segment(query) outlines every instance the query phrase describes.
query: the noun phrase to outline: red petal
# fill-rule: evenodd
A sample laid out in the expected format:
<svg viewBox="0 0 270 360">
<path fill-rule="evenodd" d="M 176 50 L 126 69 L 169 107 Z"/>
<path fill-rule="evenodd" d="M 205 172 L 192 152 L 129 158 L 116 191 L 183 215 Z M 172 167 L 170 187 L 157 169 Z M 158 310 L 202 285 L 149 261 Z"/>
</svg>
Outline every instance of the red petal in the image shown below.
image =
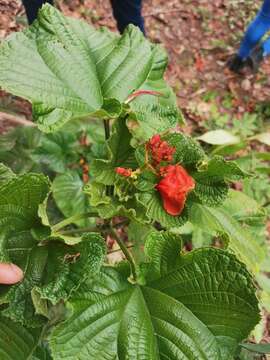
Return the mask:
<svg viewBox="0 0 270 360">
<path fill-rule="evenodd" d="M 167 213 L 173 216 L 177 216 L 181 214 L 184 208 L 185 204 L 186 198 L 185 194 L 182 194 L 180 198 L 180 196 L 176 199 L 168 198 L 170 197 L 164 196 L 162 197 L 164 209 L 165 209 Z"/>
</svg>

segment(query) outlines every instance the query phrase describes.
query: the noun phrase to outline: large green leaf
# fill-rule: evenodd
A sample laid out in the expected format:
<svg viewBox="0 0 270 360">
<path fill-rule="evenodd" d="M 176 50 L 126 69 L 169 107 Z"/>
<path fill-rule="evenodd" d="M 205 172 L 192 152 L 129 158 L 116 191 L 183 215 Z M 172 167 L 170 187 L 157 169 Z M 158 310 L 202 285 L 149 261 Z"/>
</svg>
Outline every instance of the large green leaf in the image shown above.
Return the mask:
<svg viewBox="0 0 270 360">
<path fill-rule="evenodd" d="M 51 241 L 41 247 L 29 232 L 18 232 L 4 240 L 0 251 L 4 251 L 8 260 L 18 265 L 24 272 L 24 278 L 22 282 L 13 286 L 0 286 L 0 292 L 2 295 L 2 301 L 9 302 L 9 307 L 2 312 L 7 316 L 28 326 L 35 327 L 41 325 L 45 320 L 43 316 L 38 315 L 40 312 L 35 307 L 33 303 L 33 290 L 39 293 L 41 299 L 49 299 L 54 305 L 61 299 L 67 299 L 76 288 L 89 276 L 97 273 L 102 263 L 105 253 L 105 247 L 103 238 L 99 235 L 94 233 L 84 234 L 80 244 L 73 246 L 68 246 L 60 242 Z"/>
<path fill-rule="evenodd" d="M 98 233 L 85 233 L 82 237 L 82 242 L 72 247 L 69 247 L 60 243 L 58 244 L 52 244 L 49 248 L 47 268 L 42 280 L 42 285 L 36 288 L 42 299 L 49 299 L 52 303 L 56 304 L 59 299 L 66 299 L 87 279 L 89 275 L 94 276 L 99 270 L 106 253 L 106 248 L 104 240 Z"/>
<path fill-rule="evenodd" d="M 34 117 L 41 129 L 47 132 L 56 130 L 71 119 L 85 117 L 90 115 L 100 117 L 117 117 L 122 109 L 118 102 L 123 103 L 133 91 L 140 89 L 161 90 L 166 98 L 162 100 L 152 100 L 166 106 L 175 106 L 175 99 L 171 90 L 162 79 L 167 59 L 159 47 L 151 44 L 136 27 L 130 25 L 121 37 L 103 30 L 99 31 L 81 21 L 67 18 L 53 7 L 47 4 L 40 11 L 38 21 L 28 29 L 23 32 L 11 35 L 2 45 L 0 51 L 0 85 L 3 89 L 25 98 L 32 102 Z M 136 108 L 136 99 L 132 105 Z"/>
<path fill-rule="evenodd" d="M 5 317 L 1 316 L 0 321 L 0 356 L 1 360 L 27 360 L 25 359 L 34 360 L 45 360 L 46 358 L 36 357 L 32 354 L 37 355 L 42 351 L 37 348 L 40 338 L 42 332 L 42 328 L 31 330 L 27 329 Z M 49 357 L 46 359 L 49 360 Z"/>
<path fill-rule="evenodd" d="M 123 267 L 115 268 L 105 267 L 100 278 L 82 287 L 74 296 L 70 303 L 71 313 L 69 318 L 52 333 L 50 343 L 54 359 L 72 359 L 76 357 L 82 360 L 92 358 L 99 360 L 122 360 L 126 359 L 135 360 L 145 359 L 150 360 L 191 360 L 200 359 L 227 360 L 233 355 L 239 341 L 245 338 L 258 321 L 258 307 L 251 278 L 244 266 L 232 255 L 223 250 L 213 249 L 204 249 L 184 255 L 179 255 L 181 244 L 166 234 L 151 237 L 148 253 L 152 259 L 152 263 L 148 264 L 148 280 L 145 286 L 130 284 L 126 279 L 128 275 Z"/>
<path fill-rule="evenodd" d="M 84 184 L 78 173 L 75 171 L 67 170 L 64 174 L 58 175 L 54 180 L 52 184 L 52 191 L 54 199 L 58 207 L 61 211 L 66 217 L 70 217 L 77 214 L 82 214 L 88 212 L 90 208 L 89 202 L 87 197 L 83 191 Z M 79 226 L 85 226 L 89 225 L 89 220 L 87 219 L 76 221 Z"/>
<path fill-rule="evenodd" d="M 0 218 L 1 232 L 7 232 L 28 230 L 40 226 L 40 221 L 37 213 L 39 204 L 43 202 L 49 190 L 49 181 L 44 175 L 38 174 L 27 174 L 16 177 L 13 177 L 8 181 L 0 186 Z"/>
<path fill-rule="evenodd" d="M 125 119 L 119 119 L 115 124 L 112 135 L 111 136 L 107 143 L 108 153 L 107 159 L 98 159 L 93 161 L 91 165 L 91 173 L 94 177 L 96 182 L 100 182 L 106 185 L 113 185 L 116 178 L 115 167 L 124 167 L 128 168 L 136 166 L 136 162 L 134 158 L 134 150 L 130 144 L 131 139 L 131 135 L 127 128 L 125 123 Z"/>
<path fill-rule="evenodd" d="M 190 211 L 190 216 L 189 220 L 195 225 L 204 230 L 205 232 L 213 234 L 226 234 L 229 239 L 229 248 L 233 250 L 242 261 L 247 265 L 249 269 L 255 273 L 258 272 L 260 265 L 264 259 L 266 254 L 260 243 L 253 237 L 251 233 L 236 220 L 226 210 L 221 207 L 212 208 L 212 207 L 194 203 Z"/>
</svg>

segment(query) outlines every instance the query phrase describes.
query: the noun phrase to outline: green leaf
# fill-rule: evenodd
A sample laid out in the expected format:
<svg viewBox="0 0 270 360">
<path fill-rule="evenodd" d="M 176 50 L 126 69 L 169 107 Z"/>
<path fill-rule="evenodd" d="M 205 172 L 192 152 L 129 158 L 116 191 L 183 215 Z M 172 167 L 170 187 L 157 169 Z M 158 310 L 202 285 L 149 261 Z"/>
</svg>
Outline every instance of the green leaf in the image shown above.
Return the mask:
<svg viewBox="0 0 270 360">
<path fill-rule="evenodd" d="M 133 254 L 134 258 L 139 262 L 146 259 L 143 251 L 142 250 L 144 246 L 146 238 L 147 238 L 148 234 L 154 231 L 154 227 L 149 224 L 143 224 L 136 221 L 130 221 L 129 225 L 128 226 L 128 241 L 132 243 L 134 247 L 130 249 Z"/>
<path fill-rule="evenodd" d="M 49 191 L 49 181 L 44 175 L 38 174 L 27 174 L 12 178 L 8 181 L 0 186 L 0 219 L 1 231 L 7 232 L 29 230 L 33 228 L 41 226 L 37 213 L 39 204 L 43 202 Z"/>
<path fill-rule="evenodd" d="M 150 105 L 148 104 L 144 106 L 140 105 L 136 106 L 136 113 L 131 113 L 127 120 L 127 125 L 134 138 L 135 139 L 140 143 L 149 140 L 153 135 L 161 133 L 169 129 L 175 128 L 179 124 L 180 120 L 179 115 L 179 110 L 175 108 L 171 107 L 165 108 L 158 105 Z"/>
<path fill-rule="evenodd" d="M 105 247 L 104 240 L 100 235 L 93 233 L 84 234 L 81 243 L 74 246 L 68 246 L 60 242 L 52 241 L 48 242 L 47 245 L 39 246 L 33 237 L 27 232 L 17 233 L 5 240 L 3 250 L 6 252 L 8 260 L 18 265 L 24 272 L 24 278 L 22 282 L 13 286 L 1 286 L 0 291 L 5 302 L 9 303 L 8 308 L 2 311 L 5 315 L 12 319 L 28 326 L 35 327 L 40 326 L 45 320 L 44 316 L 40 316 L 40 303 L 36 303 L 37 297 L 33 298 L 33 290 L 41 296 L 39 300 L 48 299 L 55 305 L 60 299 L 66 300 L 90 275 L 92 276 L 98 272 L 103 261 L 105 253 Z"/>
<path fill-rule="evenodd" d="M 174 270 L 178 259 L 176 255 L 180 255 L 182 247 L 182 240 L 180 236 L 169 232 L 161 231 L 163 232 L 153 232 L 148 235 L 146 241 L 144 250 L 146 255 L 150 260 L 150 262 L 147 271 L 147 281 L 153 281 Z"/>
<path fill-rule="evenodd" d="M 136 112 L 144 111 L 147 107 L 146 115 L 144 117 L 144 122 L 142 125 L 142 129 L 145 125 L 148 129 L 149 124 L 153 124 L 151 111 L 150 109 L 158 108 L 159 118 L 163 119 L 164 126 L 168 121 L 167 117 L 172 118 L 169 120 L 174 122 L 177 120 L 182 123 L 185 123 L 182 116 L 177 108 L 177 104 L 176 97 L 173 91 L 163 79 L 164 73 L 166 69 L 168 61 L 168 57 L 164 48 L 160 46 L 152 45 L 151 48 L 153 57 L 151 67 L 146 79 L 137 90 L 151 90 L 157 91 L 163 95 L 159 96 L 145 95 L 136 97 L 130 104 L 132 109 Z M 143 120 L 139 115 L 139 122 Z"/>
<path fill-rule="evenodd" d="M 225 130 L 219 129 L 221 130 L 215 130 L 207 132 L 201 136 L 197 138 L 197 139 L 209 144 L 214 145 L 229 145 L 236 144 L 240 143 L 241 140 L 239 136 L 236 136 L 229 132 Z"/>
<path fill-rule="evenodd" d="M 4 135 L 11 138 L 13 142 L 12 148 L 8 144 L 5 148 L 5 143 L 2 149 L 0 143 L 0 161 L 4 163 L 12 169 L 16 174 L 29 172 L 31 171 L 36 172 L 40 172 L 40 164 L 34 162 L 32 158 L 33 151 L 37 148 L 41 140 L 41 132 L 37 128 L 33 127 L 27 127 L 19 126 Z"/>
<path fill-rule="evenodd" d="M 36 241 L 29 232 L 18 232 L 5 240 L 5 245 L 3 248 L 7 255 L 7 259 L 20 267 L 24 272 L 24 278 L 22 282 L 12 286 L 0 286 L 0 295 L 2 292 L 2 300 L 10 304 L 7 309 L 3 310 L 3 314 L 11 319 L 29 327 L 41 327 L 46 321 L 44 317 L 40 315 L 37 315 L 33 304 L 31 290 L 41 282 L 48 256 L 48 249 L 45 247 L 38 247 Z"/>
<path fill-rule="evenodd" d="M 148 248 L 153 262 L 149 269 L 150 274 L 155 268 L 155 275 L 162 274 L 153 281 L 148 281 L 145 286 L 133 285 L 127 281 L 125 272 L 122 267 L 117 268 L 105 267 L 100 278 L 91 282 L 76 293 L 70 303 L 71 313 L 69 318 L 55 329 L 51 336 L 50 343 L 54 360 L 78 357 L 82 360 L 91 358 L 111 360 L 138 359 L 156 360 L 203 359 L 227 360 L 233 355 L 239 341 L 245 338 L 258 321 L 258 307 L 251 278 L 243 265 L 232 255 L 222 250 L 214 249 L 204 249 L 179 256 L 169 241 L 175 242 L 172 238 L 165 236 L 167 240 L 157 249 L 153 244 Z M 156 245 L 162 240 L 159 235 L 156 239 Z M 169 249 L 164 248 L 167 241 Z M 162 260 L 158 260 L 159 253 Z"/>
<path fill-rule="evenodd" d="M 189 136 L 185 135 L 181 133 L 175 133 L 165 136 L 164 138 L 171 146 L 175 147 L 176 151 L 174 155 L 174 163 L 180 163 L 183 167 L 188 168 L 192 168 L 196 166 L 199 161 L 203 161 L 206 157 L 206 156 L 201 146 L 193 139 Z"/>
<path fill-rule="evenodd" d="M 260 288 L 260 302 L 261 304 L 266 310 L 268 313 L 270 310 L 270 281 L 269 276 L 261 272 L 256 275 L 256 280 Z M 269 261 L 267 257 L 266 260 L 266 269 L 264 270 L 268 271 L 269 267 Z"/>
<path fill-rule="evenodd" d="M 250 139 L 252 140 L 256 140 L 260 142 L 269 146 L 270 146 L 270 132 L 264 132 L 266 133 L 261 133 L 251 137 Z"/>
<path fill-rule="evenodd" d="M 8 167 L 1 163 L 0 164 L 0 186 L 4 183 L 6 182 L 10 179 L 14 177 L 15 175 L 12 171 L 12 170 L 8 168 Z"/>
<path fill-rule="evenodd" d="M 85 233 L 82 237 L 81 243 L 78 244 L 73 247 L 68 247 L 63 244 L 53 244 L 49 247 L 48 264 L 45 275 L 42 282 L 42 286 L 36 288 L 42 299 L 49 299 L 54 305 L 61 299 L 67 299 L 90 275 L 93 276 L 99 271 L 106 253 L 106 248 L 104 240 L 98 233 Z"/>
<path fill-rule="evenodd" d="M 88 212 L 90 208 L 89 202 L 87 197 L 83 191 L 84 184 L 79 175 L 76 171 L 68 170 L 63 174 L 56 176 L 52 184 L 52 191 L 53 197 L 58 207 L 64 215 L 66 217 L 70 217 L 77 214 L 82 214 Z M 85 219 L 74 222 L 80 226 L 85 226 L 89 225 L 89 219 Z"/>
<path fill-rule="evenodd" d="M 71 164 L 79 160 L 78 158 L 78 154 L 75 153 L 76 149 L 76 136 L 73 134 L 65 132 L 58 132 L 54 134 L 50 134 L 43 136 L 41 142 L 40 146 L 36 149 L 32 155 L 32 157 L 36 162 L 40 162 L 48 166 L 52 170 L 59 173 L 65 173 L 69 164 Z"/>
<path fill-rule="evenodd" d="M 165 90 L 166 105 L 175 106 L 175 97 L 171 96 L 172 91 L 162 79 L 166 63 L 158 47 L 151 44 L 135 26 L 130 25 L 121 37 L 103 30 L 96 30 L 80 20 L 68 19 L 53 7 L 46 4 L 39 13 L 38 21 L 25 31 L 10 36 L 2 45 L 0 51 L 0 86 L 8 91 L 31 101 L 33 105 L 33 116 L 40 129 L 46 132 L 55 131 L 71 119 L 84 118 L 90 116 L 114 118 L 119 116 L 120 105 L 116 106 L 116 102 L 123 103 L 131 93 L 138 89 Z M 31 69 L 30 74 L 25 65 L 26 58 Z"/>
<path fill-rule="evenodd" d="M 16 130 L 13 129 L 13 130 L 6 132 L 8 133 L 1 134 L 0 141 L 0 152 L 10 151 L 15 146 L 16 142 L 17 134 Z"/>
<path fill-rule="evenodd" d="M 145 213 L 148 218 L 158 222 L 163 226 L 167 228 L 178 227 L 183 225 L 188 219 L 188 211 L 186 206 L 180 216 L 173 216 L 168 214 L 164 209 L 161 197 L 157 191 L 151 191 L 153 192 L 142 193 L 138 194 L 137 199 L 138 197 L 138 202 L 142 204 L 145 208 Z"/>
<path fill-rule="evenodd" d="M 38 345 L 42 332 L 42 328 L 31 330 L 27 329 L 7 318 L 1 315 L 0 322 L 0 356 L 1 360 L 22 360 L 26 359 L 37 360 L 49 360 L 49 357 L 45 358 L 38 357 L 38 358 L 31 355 L 34 353 L 36 354 L 36 349 Z"/>
<path fill-rule="evenodd" d="M 33 355 L 30 360 L 53 360 L 50 354 L 46 343 L 45 345 L 41 345 L 37 347 Z"/>
<path fill-rule="evenodd" d="M 98 207 L 100 205 L 109 205 L 111 201 L 110 197 L 106 195 L 106 186 L 100 183 L 93 181 L 86 185 L 84 191 L 90 198 L 90 205 L 94 207 Z"/>
<path fill-rule="evenodd" d="M 119 119 L 114 126 L 113 133 L 107 143 L 108 155 L 108 159 L 100 159 L 94 160 L 91 164 L 91 173 L 94 177 L 96 181 L 106 185 L 113 185 L 117 176 L 114 168 L 119 167 L 134 168 L 134 164 L 136 167 L 136 162 L 134 158 L 134 150 L 130 144 L 131 139 L 131 135 L 127 128 L 125 123 L 125 119 Z"/>
<path fill-rule="evenodd" d="M 235 219 L 243 221 L 247 221 L 255 219 L 261 219 L 265 217 L 264 211 L 257 201 L 243 193 L 243 192 L 230 189 L 228 193 L 228 197 L 223 204 L 223 208 L 235 218 Z"/>
<path fill-rule="evenodd" d="M 229 238 L 229 248 L 235 252 L 238 257 L 242 260 L 253 273 L 258 272 L 260 265 L 265 257 L 265 251 L 248 230 L 243 227 L 225 210 L 221 207 L 214 208 L 199 204 L 194 203 L 190 210 L 190 216 L 189 220 L 194 224 L 206 232 L 212 234 L 225 233 Z"/>
<path fill-rule="evenodd" d="M 270 354 L 270 344 L 262 343 L 263 344 L 246 343 L 241 343 L 240 346 L 252 352 L 254 352 L 260 354 Z"/>
<path fill-rule="evenodd" d="M 175 148 L 175 152 L 173 162 L 176 163 L 180 163 L 184 167 L 188 169 L 195 169 L 197 164 L 205 159 L 206 159 L 206 155 L 203 150 L 199 143 L 192 139 L 192 138 L 181 133 L 174 133 L 161 137 L 170 144 L 169 145 Z M 136 149 L 136 158 L 141 167 L 145 164 L 145 146 L 141 146 Z"/>
<path fill-rule="evenodd" d="M 121 202 L 118 197 L 114 196 L 107 196 L 106 191 L 106 186 L 102 184 L 93 181 L 88 184 L 85 189 L 85 193 L 89 196 L 90 200 L 90 204 L 98 213 L 101 218 L 108 219 L 114 216 L 121 216 L 143 223 L 149 222 L 145 214 L 145 207 L 134 198 Z"/>
<path fill-rule="evenodd" d="M 227 161 L 219 156 L 215 156 L 208 161 L 203 161 L 198 165 L 196 173 L 195 171 L 192 175 L 195 180 L 196 184 L 194 192 L 195 196 L 199 199 L 199 201 L 206 205 L 215 206 L 220 204 L 226 199 L 228 191 L 228 182 L 244 178 L 247 174 L 240 169 L 237 164 L 232 161 Z"/>
</svg>

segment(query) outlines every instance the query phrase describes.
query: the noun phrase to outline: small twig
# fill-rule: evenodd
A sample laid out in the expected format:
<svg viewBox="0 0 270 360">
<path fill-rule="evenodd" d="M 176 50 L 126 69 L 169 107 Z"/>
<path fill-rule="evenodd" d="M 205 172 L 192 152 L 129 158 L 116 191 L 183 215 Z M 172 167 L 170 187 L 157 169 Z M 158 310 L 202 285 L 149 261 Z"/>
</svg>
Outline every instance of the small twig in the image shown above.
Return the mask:
<svg viewBox="0 0 270 360">
<path fill-rule="evenodd" d="M 37 125 L 31 121 L 27 120 L 23 118 L 12 115 L 7 113 L 1 112 L 0 113 L 0 122 L 4 121 L 8 121 L 16 124 L 25 126 L 36 127 Z"/>
</svg>

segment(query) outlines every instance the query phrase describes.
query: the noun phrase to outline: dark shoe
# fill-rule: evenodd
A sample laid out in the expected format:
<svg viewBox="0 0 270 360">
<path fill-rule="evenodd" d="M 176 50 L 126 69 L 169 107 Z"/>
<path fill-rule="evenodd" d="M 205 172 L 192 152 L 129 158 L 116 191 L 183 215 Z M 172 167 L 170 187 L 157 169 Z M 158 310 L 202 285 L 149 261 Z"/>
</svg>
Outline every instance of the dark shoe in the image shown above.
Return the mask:
<svg viewBox="0 0 270 360">
<path fill-rule="evenodd" d="M 264 58 L 263 53 L 263 49 L 261 45 L 257 46 L 251 51 L 251 52 L 247 59 L 247 64 L 255 74 L 258 70 Z"/>
<path fill-rule="evenodd" d="M 247 64 L 246 65 L 246 60 L 243 60 L 239 55 L 235 54 L 229 59 L 227 63 L 227 67 L 233 72 L 238 73 L 238 74 L 242 72 L 241 71 Z"/>
</svg>

